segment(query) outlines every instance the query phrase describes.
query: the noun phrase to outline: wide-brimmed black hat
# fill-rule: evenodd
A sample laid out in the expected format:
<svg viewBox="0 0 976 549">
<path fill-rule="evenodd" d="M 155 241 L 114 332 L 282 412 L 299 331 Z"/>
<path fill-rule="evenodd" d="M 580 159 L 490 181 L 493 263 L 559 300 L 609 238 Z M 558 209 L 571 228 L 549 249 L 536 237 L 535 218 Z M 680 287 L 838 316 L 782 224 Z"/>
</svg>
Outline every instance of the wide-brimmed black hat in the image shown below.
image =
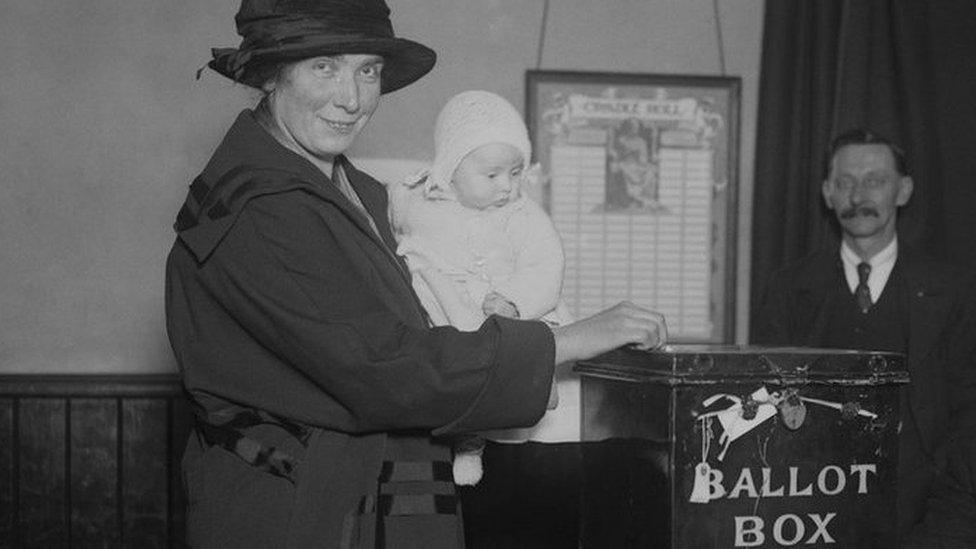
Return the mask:
<svg viewBox="0 0 976 549">
<path fill-rule="evenodd" d="M 324 55 L 355 54 L 380 54 L 385 61 L 381 79 L 381 93 L 387 93 L 409 85 L 430 71 L 436 62 L 436 53 L 422 44 L 395 36 L 390 19 L 390 11 L 384 0 L 243 0 L 235 19 L 237 31 L 243 39 L 239 48 L 214 48 L 208 67 L 233 80 L 259 89 L 268 75 L 266 69 L 274 64 Z"/>
</svg>

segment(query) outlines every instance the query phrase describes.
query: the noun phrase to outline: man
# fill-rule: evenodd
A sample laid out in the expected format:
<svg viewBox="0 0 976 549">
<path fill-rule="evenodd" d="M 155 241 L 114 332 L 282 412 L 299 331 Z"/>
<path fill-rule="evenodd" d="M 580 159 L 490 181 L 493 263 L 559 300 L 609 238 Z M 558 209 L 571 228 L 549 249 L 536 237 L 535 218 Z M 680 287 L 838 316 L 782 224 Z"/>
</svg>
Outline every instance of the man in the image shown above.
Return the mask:
<svg viewBox="0 0 976 549">
<path fill-rule="evenodd" d="M 833 211 L 841 227 L 842 241 L 801 259 L 776 273 L 768 286 L 760 312 L 754 320 L 754 343 L 905 352 L 911 380 L 903 406 L 900 438 L 898 524 L 903 535 L 920 519 L 933 478 L 944 466 L 947 447 L 976 415 L 976 280 L 971 273 L 927 257 L 898 241 L 896 230 L 898 208 L 909 202 L 914 186 L 903 151 L 888 140 L 862 128 L 839 135 L 831 144 L 822 192 L 827 207 Z"/>
</svg>

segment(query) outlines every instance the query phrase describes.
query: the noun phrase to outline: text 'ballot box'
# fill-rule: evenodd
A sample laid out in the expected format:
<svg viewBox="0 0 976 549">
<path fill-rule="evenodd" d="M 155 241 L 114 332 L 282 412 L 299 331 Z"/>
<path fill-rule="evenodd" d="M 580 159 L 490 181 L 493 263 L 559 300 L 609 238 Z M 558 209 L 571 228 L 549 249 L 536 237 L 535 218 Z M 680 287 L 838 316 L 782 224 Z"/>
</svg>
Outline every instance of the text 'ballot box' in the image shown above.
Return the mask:
<svg viewBox="0 0 976 549">
<path fill-rule="evenodd" d="M 895 547 L 895 516 L 899 390 L 908 380 L 902 354 L 815 349 L 693 345 L 675 345 L 663 351 L 618 350 L 576 365 L 582 379 L 583 472 L 581 538 L 584 547 L 660 547 L 664 548 L 803 547 L 886 548 Z"/>
</svg>

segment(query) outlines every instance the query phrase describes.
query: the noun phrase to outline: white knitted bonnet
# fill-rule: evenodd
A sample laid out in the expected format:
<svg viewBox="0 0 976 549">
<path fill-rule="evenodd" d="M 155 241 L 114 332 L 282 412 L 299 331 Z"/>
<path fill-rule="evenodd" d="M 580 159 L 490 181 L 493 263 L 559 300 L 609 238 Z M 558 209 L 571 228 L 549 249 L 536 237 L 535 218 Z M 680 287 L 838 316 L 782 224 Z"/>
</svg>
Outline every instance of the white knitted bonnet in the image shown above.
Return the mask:
<svg viewBox="0 0 976 549">
<path fill-rule="evenodd" d="M 434 134 L 435 157 L 425 186 L 426 192 L 436 191 L 453 194 L 450 182 L 459 163 L 470 152 L 483 145 L 494 143 L 510 144 L 523 153 L 524 165 L 528 168 L 531 158 L 531 147 L 527 130 L 520 114 L 507 100 L 491 92 L 474 90 L 457 94 L 447 102 L 437 117 Z"/>
</svg>

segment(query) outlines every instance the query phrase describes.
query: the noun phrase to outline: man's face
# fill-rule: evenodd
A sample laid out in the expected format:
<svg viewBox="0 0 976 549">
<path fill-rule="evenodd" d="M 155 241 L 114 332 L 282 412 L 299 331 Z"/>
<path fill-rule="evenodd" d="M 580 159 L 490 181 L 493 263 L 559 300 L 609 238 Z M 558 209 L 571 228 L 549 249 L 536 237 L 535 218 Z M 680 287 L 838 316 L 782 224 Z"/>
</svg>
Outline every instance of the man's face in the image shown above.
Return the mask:
<svg viewBox="0 0 976 549">
<path fill-rule="evenodd" d="M 330 159 L 348 149 L 367 123 L 378 105 L 380 94 L 380 80 L 383 61 L 380 56 L 365 54 L 345 54 L 311 58 L 288 65 L 271 85 L 270 104 L 273 117 L 283 133 L 308 153 L 321 159 Z"/>
<path fill-rule="evenodd" d="M 911 178 L 900 174 L 897 170 L 894 156 L 890 148 L 883 144 L 853 144 L 842 147 L 833 157 L 829 176 L 822 186 L 822 191 L 827 207 L 833 210 L 846 236 L 857 239 L 877 238 L 882 241 L 894 236 L 897 208 L 907 203 L 912 193 L 913 185 Z"/>
</svg>

